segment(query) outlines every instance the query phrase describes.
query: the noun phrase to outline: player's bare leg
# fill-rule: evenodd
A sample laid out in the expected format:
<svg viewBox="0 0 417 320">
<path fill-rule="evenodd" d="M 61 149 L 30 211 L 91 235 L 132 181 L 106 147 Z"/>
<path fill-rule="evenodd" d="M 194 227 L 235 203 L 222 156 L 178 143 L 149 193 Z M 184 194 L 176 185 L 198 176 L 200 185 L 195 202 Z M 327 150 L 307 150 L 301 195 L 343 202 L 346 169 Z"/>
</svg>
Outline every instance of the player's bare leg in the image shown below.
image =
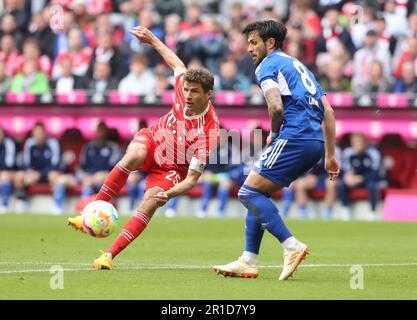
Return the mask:
<svg viewBox="0 0 417 320">
<path fill-rule="evenodd" d="M 123 228 L 117 238 L 109 249 L 93 262 L 93 268 L 110 270 L 112 267 L 112 260 L 122 251 L 135 239 L 141 234 L 148 224 L 158 206 L 153 196 L 158 193 L 165 190 L 156 186 L 146 190 L 143 200 L 138 208 L 137 212 L 127 223 Z"/>
<path fill-rule="evenodd" d="M 101 200 L 108 201 L 119 192 L 124 185 L 129 175 L 130 171 L 136 170 L 142 167 L 147 155 L 147 150 L 145 145 L 133 142 L 129 146 L 124 156 L 108 175 L 104 182 L 102 187 L 95 200 Z M 82 222 L 81 215 L 73 218 L 68 218 L 68 225 L 74 228 L 74 229 L 82 231 Z M 86 186 L 91 184 L 92 185 L 96 182 L 102 182 L 103 178 L 103 174 L 99 173 L 98 177 L 94 178 L 93 176 L 87 176 L 83 178 L 83 185 Z"/>
</svg>

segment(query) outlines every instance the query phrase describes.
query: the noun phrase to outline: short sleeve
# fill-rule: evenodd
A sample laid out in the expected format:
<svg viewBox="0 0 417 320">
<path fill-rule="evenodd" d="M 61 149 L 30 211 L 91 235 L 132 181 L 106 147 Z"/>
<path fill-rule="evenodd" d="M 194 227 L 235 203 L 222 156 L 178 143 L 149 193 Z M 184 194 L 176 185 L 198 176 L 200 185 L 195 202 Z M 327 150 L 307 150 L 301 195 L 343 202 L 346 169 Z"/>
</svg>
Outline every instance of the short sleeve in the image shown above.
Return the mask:
<svg viewBox="0 0 417 320">
<path fill-rule="evenodd" d="M 277 66 L 272 63 L 268 61 L 265 61 L 261 63 L 256 71 L 256 80 L 259 86 L 264 81 L 268 79 L 270 79 L 276 82 L 277 82 L 278 74 L 278 70 Z"/>
</svg>

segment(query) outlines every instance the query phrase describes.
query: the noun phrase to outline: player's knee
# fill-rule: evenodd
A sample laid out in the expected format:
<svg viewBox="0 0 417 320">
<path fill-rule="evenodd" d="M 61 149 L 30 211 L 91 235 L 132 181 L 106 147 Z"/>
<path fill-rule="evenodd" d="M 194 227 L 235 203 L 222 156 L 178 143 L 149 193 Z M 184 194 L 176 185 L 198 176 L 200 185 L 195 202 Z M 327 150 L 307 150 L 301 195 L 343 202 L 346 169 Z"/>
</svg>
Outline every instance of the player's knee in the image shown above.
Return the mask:
<svg viewBox="0 0 417 320">
<path fill-rule="evenodd" d="M 245 189 L 241 187 L 239 190 L 238 194 L 238 198 L 242 204 L 246 207 L 250 198 L 255 194 L 253 192 L 249 192 Z"/>
<path fill-rule="evenodd" d="M 137 143 L 130 145 L 125 155 L 124 156 L 121 160 L 122 165 L 126 167 L 129 170 L 133 171 L 139 169 L 144 164 L 147 153 L 147 150 L 145 146 L 141 144 Z"/>
</svg>

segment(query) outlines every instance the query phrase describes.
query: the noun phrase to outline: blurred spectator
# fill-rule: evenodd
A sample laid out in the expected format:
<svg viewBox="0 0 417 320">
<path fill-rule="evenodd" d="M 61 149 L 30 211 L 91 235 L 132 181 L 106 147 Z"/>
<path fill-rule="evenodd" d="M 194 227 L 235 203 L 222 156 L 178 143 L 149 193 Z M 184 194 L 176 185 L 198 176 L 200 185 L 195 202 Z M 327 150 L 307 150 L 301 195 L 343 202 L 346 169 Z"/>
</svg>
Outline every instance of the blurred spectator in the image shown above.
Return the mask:
<svg viewBox="0 0 417 320">
<path fill-rule="evenodd" d="M 4 62 L 0 60 L 0 94 L 4 94 L 8 92 L 9 92 L 11 84 L 12 78 L 11 76 L 7 75 L 4 64 Z"/>
<path fill-rule="evenodd" d="M 241 31 L 245 28 L 248 23 L 246 12 L 245 4 L 237 1 L 232 3 L 230 7 L 229 12 L 224 18 L 223 28 L 228 34 L 233 29 Z M 231 41 L 234 39 L 230 37 L 229 36 L 229 40 Z"/>
<path fill-rule="evenodd" d="M 164 20 L 170 15 L 174 14 L 179 16 L 180 17 L 184 16 L 184 5 L 182 0 L 155 0 L 154 3 L 156 11 L 161 15 L 162 20 Z"/>
<path fill-rule="evenodd" d="M 8 209 L 9 201 L 13 186 L 12 185 L 14 178 L 16 166 L 16 144 L 11 138 L 7 136 L 5 130 L 0 127 L 0 189 L 1 193 L 0 214 L 7 213 Z"/>
<path fill-rule="evenodd" d="M 287 37 L 285 42 L 284 40 L 284 51 L 288 52 L 289 49 L 294 51 L 294 47 L 293 43 L 297 43 L 298 45 L 303 51 L 300 61 L 304 63 L 308 67 L 314 70 L 315 68 L 314 64 L 315 60 L 315 52 L 316 44 L 315 40 L 308 39 L 305 34 L 303 27 L 303 23 L 295 20 L 287 24 L 288 32 Z M 288 47 L 292 46 L 292 48 Z"/>
<path fill-rule="evenodd" d="M 334 41 L 326 53 L 322 53 L 317 56 L 316 63 L 318 70 L 318 74 L 324 76 L 326 72 L 327 67 L 330 63 L 334 61 L 338 61 L 343 67 L 343 75 L 346 77 L 351 78 L 353 73 L 353 61 L 351 60 L 348 52 L 344 45 L 339 41 Z"/>
<path fill-rule="evenodd" d="M 415 67 L 415 63 L 411 61 L 405 61 L 402 65 L 401 76 L 400 78 L 396 80 L 393 90 L 396 93 L 409 93 L 416 94 L 417 92 L 417 79 Z"/>
<path fill-rule="evenodd" d="M 32 60 L 26 60 L 22 66 L 22 71 L 13 77 L 11 85 L 10 92 L 18 93 L 23 92 L 36 94 L 40 95 L 48 92 L 49 88 L 49 83 L 46 74 L 43 72 L 38 70 L 36 61 Z"/>
<path fill-rule="evenodd" d="M 111 68 L 112 72 L 112 77 L 116 78 L 118 81 L 127 74 L 127 69 L 126 58 L 119 51 L 117 47 L 113 45 L 112 40 L 112 35 L 109 33 L 99 33 L 97 36 L 97 42 L 98 46 L 94 49 L 87 74 L 88 77 L 92 77 L 94 68 L 95 62 L 99 62 L 109 64 Z"/>
<path fill-rule="evenodd" d="M 112 71 L 110 65 L 106 63 L 97 61 L 94 65 L 93 74 L 88 85 L 88 90 L 91 90 L 92 95 L 99 94 L 103 95 L 109 90 L 113 90 L 117 89 L 118 84 L 118 80 L 111 76 Z"/>
<path fill-rule="evenodd" d="M 322 24 L 322 32 L 317 42 L 316 51 L 317 53 L 326 52 L 334 41 L 340 41 L 348 50 L 352 57 L 355 51 L 355 47 L 352 41 L 350 34 L 347 29 L 341 26 L 339 22 L 339 16 L 340 12 L 335 9 L 329 9 L 325 14 L 325 15 L 321 22 Z"/>
<path fill-rule="evenodd" d="M 55 57 L 55 47 L 57 38 L 56 36 L 50 27 L 49 22 L 47 19 L 47 13 L 45 8 L 44 10 L 37 14 L 33 15 L 28 29 L 29 36 L 35 38 L 41 49 L 41 53 L 46 55 L 52 59 Z M 64 27 L 65 25 L 65 17 L 69 14 L 65 12 L 64 17 Z M 64 46 L 67 48 L 67 45 Z"/>
<path fill-rule="evenodd" d="M 234 61 L 226 61 L 221 64 L 220 68 L 220 72 L 219 76 L 216 76 L 215 83 L 215 91 L 240 91 L 250 95 L 251 86 L 251 82 L 245 76 L 238 72 L 237 66 Z"/>
<path fill-rule="evenodd" d="M 228 34 L 228 45 L 229 53 L 228 60 L 232 60 L 236 63 L 238 71 L 242 74 L 247 78 L 253 83 L 255 83 L 255 71 L 256 67 L 252 60 L 251 55 L 247 52 L 248 45 L 246 36 L 240 31 L 244 29 L 231 29 Z"/>
<path fill-rule="evenodd" d="M 60 215 L 63 211 L 63 207 L 66 196 L 66 190 L 76 186 L 80 181 L 82 184 L 82 190 L 81 199 L 87 198 L 99 189 L 103 183 L 109 172 L 117 162 L 121 156 L 120 151 L 116 143 L 108 140 L 108 128 L 105 123 L 101 122 L 97 125 L 96 132 L 96 138 L 82 147 L 80 158 L 80 167 L 77 172 L 76 176 L 69 174 L 62 174 L 57 177 L 53 195 L 55 202 L 55 207 L 54 212 Z"/>
<path fill-rule="evenodd" d="M 380 152 L 375 148 L 367 145 L 366 137 L 362 134 L 356 133 L 357 134 L 352 134 L 350 139 L 351 147 L 344 149 L 342 156 L 342 164 L 343 176 L 339 184 L 339 195 L 342 203 L 341 218 L 343 220 L 351 220 L 351 213 L 349 207 L 348 191 L 357 188 L 365 188 L 367 189 L 372 212 L 372 216 L 368 217 L 371 219 L 376 219 L 376 207 L 379 194 L 379 190 L 383 182 L 383 171 L 382 158 Z"/>
<path fill-rule="evenodd" d="M 383 66 L 381 62 L 376 60 L 371 63 L 370 73 L 370 77 L 366 83 L 362 86 L 355 89 L 354 94 L 359 97 L 367 93 L 376 93 L 391 92 L 392 84 L 390 76 L 384 74 Z"/>
<path fill-rule="evenodd" d="M 148 59 L 143 55 L 135 55 L 132 59 L 130 66 L 130 72 L 126 77 L 122 79 L 117 89 L 122 93 L 128 93 L 140 95 L 146 95 L 150 93 L 154 92 L 156 86 L 155 81 L 155 77 L 152 71 L 148 67 Z"/>
<path fill-rule="evenodd" d="M 55 90 L 56 94 L 67 94 L 71 93 L 75 90 L 79 90 L 88 88 L 88 82 L 86 78 L 81 77 L 77 76 L 72 73 L 72 59 L 68 56 L 62 58 L 60 62 L 61 66 L 60 65 L 62 72 L 62 76 L 57 79 L 52 81 L 51 87 Z"/>
<path fill-rule="evenodd" d="M 312 0 L 294 0 L 290 8 L 290 12 L 289 21 L 290 25 L 298 24 L 302 26 L 303 32 L 305 38 L 312 42 L 315 42 L 321 34 L 321 24 L 319 16 L 312 10 Z"/>
<path fill-rule="evenodd" d="M 93 21 L 89 17 L 85 22 L 82 29 L 88 40 L 89 46 L 93 48 L 98 47 L 97 38 L 101 34 L 107 34 L 111 36 L 110 42 L 112 43 L 112 47 L 119 48 L 123 42 L 124 36 L 124 29 L 120 26 L 114 25 L 111 19 L 110 14 L 106 13 L 102 13 L 95 17 Z"/>
<path fill-rule="evenodd" d="M 162 40 L 164 33 L 162 28 L 157 24 L 156 19 L 157 13 L 147 8 L 143 8 L 139 13 L 136 19 L 131 19 L 130 23 L 126 25 L 125 34 L 125 46 L 124 50 L 131 55 L 134 54 L 142 54 L 146 55 L 149 60 L 149 65 L 153 67 L 162 60 L 159 55 L 156 51 L 151 45 L 142 43 L 135 38 L 129 31 L 133 28 L 139 25 L 143 26 L 151 30 L 156 37 Z"/>
<path fill-rule="evenodd" d="M 107 13 L 112 11 L 112 1 L 110 0 L 73 0 L 71 4 L 70 9 L 77 11 L 85 10 L 87 16 L 96 16 L 102 13 Z"/>
<path fill-rule="evenodd" d="M 378 44 L 380 48 L 383 48 L 383 50 L 387 50 L 392 54 L 394 53 L 397 41 L 395 37 L 391 34 L 389 32 L 387 23 L 383 13 L 379 12 L 378 11 L 375 18 L 373 23 L 373 27 L 376 32 L 378 36 Z"/>
<path fill-rule="evenodd" d="M 328 175 L 324 168 L 324 162 L 322 157 L 319 163 L 301 177 L 294 181 L 289 188 L 285 188 L 283 192 L 282 205 L 283 209 L 282 212 L 284 216 L 288 216 L 291 203 L 294 199 L 298 207 L 298 217 L 301 219 L 305 219 L 308 217 L 307 210 L 308 192 L 312 190 L 325 190 L 324 203 L 324 210 L 321 216 L 323 219 L 328 220 L 332 218 L 334 205 L 337 199 L 337 185 L 336 181 L 331 181 L 328 177 Z M 336 145 L 336 157 L 340 162 L 341 158 L 341 149 Z M 317 217 L 320 215 L 316 213 L 315 216 Z"/>
<path fill-rule="evenodd" d="M 383 16 L 386 22 L 386 33 L 391 36 L 396 37 L 403 35 L 407 33 L 407 9 L 405 5 L 403 5 L 395 0 L 388 0 L 384 1 L 384 5 Z"/>
<path fill-rule="evenodd" d="M 178 48 L 184 40 L 180 30 L 180 25 L 181 19 L 179 15 L 173 14 L 171 14 L 165 18 L 165 24 L 164 31 L 165 31 L 164 38 L 164 44 L 174 52 L 178 54 L 179 48 Z"/>
<path fill-rule="evenodd" d="M 16 42 L 16 47 L 20 50 L 21 50 L 24 37 L 23 32 L 20 30 L 18 28 L 15 17 L 11 14 L 7 14 L 1 17 L 0 33 L 0 37 L 1 37 L 6 34 L 9 34 L 13 36 Z"/>
<path fill-rule="evenodd" d="M 380 62 L 383 67 L 383 77 L 386 78 L 391 72 L 391 59 L 390 54 L 388 50 L 380 47 L 378 44 L 378 39 L 377 34 L 373 29 L 367 32 L 365 39 L 364 47 L 356 52 L 354 56 L 354 72 L 352 80 L 352 87 L 354 92 L 360 92 L 363 87 L 369 84 L 371 77 L 371 70 L 372 62 L 376 60 Z"/>
<path fill-rule="evenodd" d="M 74 12 L 70 11 L 65 11 L 64 14 L 62 26 L 61 25 L 62 29 L 55 30 L 56 34 L 56 42 L 54 48 L 54 57 L 58 57 L 61 52 L 68 51 L 69 47 L 69 34 L 71 29 L 76 28 L 76 23 L 75 16 Z M 47 17 L 45 17 L 48 13 L 44 10 L 42 15 L 44 23 L 48 23 Z"/>
<path fill-rule="evenodd" d="M 13 15 L 16 21 L 17 26 L 19 30 L 23 31 L 26 30 L 30 17 L 30 11 L 28 10 L 28 6 L 26 6 L 27 2 L 24 0 L 5 0 L 4 3 L 4 11 L 5 13 Z"/>
<path fill-rule="evenodd" d="M 401 76 L 402 64 L 406 61 L 412 61 L 416 66 L 417 64 L 417 37 L 410 37 L 406 40 L 406 44 L 404 47 L 400 57 L 397 63 L 397 65 L 394 74 L 395 77 L 398 78 Z"/>
<path fill-rule="evenodd" d="M 27 193 L 26 188 L 37 183 L 48 183 L 52 186 L 54 185 L 58 177 L 61 163 L 61 152 L 60 145 L 57 139 L 48 137 L 44 125 L 41 123 L 36 123 L 31 132 L 31 137 L 27 139 L 24 145 L 23 156 L 23 170 L 16 172 L 14 181 L 15 195 L 18 200 L 16 204 L 16 211 L 19 213 L 23 212 L 26 208 Z"/>
<path fill-rule="evenodd" d="M 13 36 L 8 34 L 4 34 L 0 41 L 0 61 L 3 61 L 5 70 L 7 75 L 12 76 L 16 74 L 19 70 L 19 66 L 18 63 L 20 59 L 20 54 L 17 49 L 15 40 Z"/>
<path fill-rule="evenodd" d="M 184 20 L 180 24 L 180 29 L 186 38 L 196 38 L 198 34 L 202 33 L 204 30 L 204 25 L 201 20 L 202 14 L 201 6 L 196 3 L 192 3 L 186 7 L 186 16 Z"/>
<path fill-rule="evenodd" d="M 343 71 L 344 65 L 338 60 L 332 60 L 326 67 L 324 76 L 319 80 L 320 84 L 325 91 L 334 92 L 351 92 L 351 86 L 350 79 L 344 75 Z"/>
<path fill-rule="evenodd" d="M 281 21 L 282 20 L 275 8 L 275 5 L 273 1 L 266 1 L 263 5 L 259 15 L 259 19 L 262 20 L 270 20 Z"/>
<path fill-rule="evenodd" d="M 286 47 L 286 53 L 290 56 L 295 58 L 300 61 L 304 59 L 305 46 L 302 43 L 294 41 L 288 41 Z"/>
<path fill-rule="evenodd" d="M 86 75 L 92 55 L 92 51 L 90 47 L 84 45 L 83 39 L 83 35 L 81 29 L 77 28 L 72 28 L 68 34 L 68 50 L 64 50 L 59 53 L 55 62 L 53 69 L 53 78 L 56 79 L 62 75 L 62 71 L 60 66 L 60 62 L 63 57 L 68 56 L 71 58 L 73 65 L 73 73 L 76 75 L 81 77 Z"/>
<path fill-rule="evenodd" d="M 23 51 L 18 62 L 19 69 L 21 70 L 24 62 L 28 60 L 32 60 L 36 62 L 37 68 L 40 72 L 41 71 L 47 75 L 48 79 L 51 77 L 52 69 L 52 62 L 50 58 L 46 55 L 41 55 L 41 51 L 38 43 L 36 39 L 32 38 L 26 38 L 23 44 Z"/>
<path fill-rule="evenodd" d="M 214 16 L 207 16 L 204 20 L 204 31 L 200 34 L 193 34 L 185 44 L 185 50 L 188 55 L 186 64 L 193 58 L 198 57 L 203 63 L 205 67 L 215 74 L 219 74 L 219 66 L 221 61 L 226 58 L 227 50 L 225 40 L 219 25 Z"/>
<path fill-rule="evenodd" d="M 162 97 L 166 91 L 174 90 L 174 86 L 171 84 L 167 75 L 167 68 L 163 65 L 158 65 L 155 69 L 154 73 L 155 77 L 155 95 L 158 97 Z"/>
<path fill-rule="evenodd" d="M 373 28 L 373 23 L 375 12 L 371 6 L 367 5 L 363 6 L 355 4 L 352 2 L 347 2 L 342 9 L 347 20 L 348 25 L 351 26 L 349 30 L 354 44 L 356 48 L 360 48 L 364 46 L 364 41 L 367 32 Z"/>
</svg>

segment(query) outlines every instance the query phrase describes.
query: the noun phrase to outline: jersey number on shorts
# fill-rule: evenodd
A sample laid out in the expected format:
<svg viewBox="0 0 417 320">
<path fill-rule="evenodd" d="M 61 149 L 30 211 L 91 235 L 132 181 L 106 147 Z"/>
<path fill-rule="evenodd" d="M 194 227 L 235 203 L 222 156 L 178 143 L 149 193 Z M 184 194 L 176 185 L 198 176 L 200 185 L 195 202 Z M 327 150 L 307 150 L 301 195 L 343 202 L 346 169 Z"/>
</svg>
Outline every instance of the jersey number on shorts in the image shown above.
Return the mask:
<svg viewBox="0 0 417 320">
<path fill-rule="evenodd" d="M 173 182 L 174 186 L 175 185 L 180 182 L 180 175 L 174 170 L 170 170 L 168 174 L 165 176 L 165 180 L 166 179 Z"/>
<path fill-rule="evenodd" d="M 299 61 L 295 60 L 293 62 L 294 69 L 295 68 L 300 75 L 301 77 L 302 82 L 304 86 L 309 93 L 313 95 L 316 94 L 317 90 L 317 89 L 310 77 L 307 71 L 307 70 Z"/>
</svg>

